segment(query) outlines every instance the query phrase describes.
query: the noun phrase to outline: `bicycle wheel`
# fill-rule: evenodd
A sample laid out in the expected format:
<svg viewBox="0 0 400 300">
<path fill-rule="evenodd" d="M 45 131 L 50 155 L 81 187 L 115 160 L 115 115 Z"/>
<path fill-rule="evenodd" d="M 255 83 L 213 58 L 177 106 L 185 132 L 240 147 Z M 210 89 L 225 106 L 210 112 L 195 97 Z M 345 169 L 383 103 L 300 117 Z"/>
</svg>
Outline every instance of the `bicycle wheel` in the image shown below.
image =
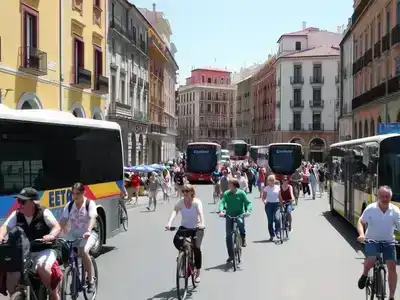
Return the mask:
<svg viewBox="0 0 400 300">
<path fill-rule="evenodd" d="M 238 231 L 234 230 L 231 235 L 232 242 L 233 264 L 233 270 L 236 271 L 237 269 L 238 261 L 236 253 L 237 251 L 237 246 L 236 242 L 237 236 L 237 232 Z"/>
<path fill-rule="evenodd" d="M 285 229 L 284 228 L 285 220 L 284 220 L 285 218 L 284 213 L 281 213 L 280 226 L 280 243 L 283 244 L 284 240 L 284 233 Z"/>
<path fill-rule="evenodd" d="M 181 251 L 178 256 L 177 260 L 176 277 L 176 282 L 177 294 L 178 300 L 185 300 L 187 295 L 188 289 L 188 273 L 187 275 L 188 267 L 188 263 L 186 253 L 183 251 Z M 184 277 L 183 292 L 182 294 L 181 289 L 180 279 Z"/>
<path fill-rule="evenodd" d="M 241 263 L 242 251 L 242 240 L 240 234 L 237 229 L 236 236 L 236 251 L 235 255 L 237 256 L 237 261 L 239 265 Z"/>
<path fill-rule="evenodd" d="M 193 288 L 196 288 L 195 275 L 194 257 L 194 255 L 193 250 L 190 250 L 191 255 L 189 260 L 188 269 L 189 275 L 190 273 Z"/>
<path fill-rule="evenodd" d="M 385 278 L 386 276 L 384 267 L 380 267 L 377 271 L 375 276 L 376 276 L 375 280 L 376 280 L 375 284 L 376 288 L 375 293 L 376 291 L 376 297 L 377 299 L 384 300 L 386 296 Z"/>
<path fill-rule="evenodd" d="M 25 295 L 26 294 L 21 291 L 19 291 L 15 292 L 11 297 L 10 300 L 24 300 L 26 299 Z"/>
<path fill-rule="evenodd" d="M 287 240 L 289 237 L 289 220 L 287 216 L 287 212 L 284 213 L 285 217 L 284 222 L 285 220 L 284 226 L 284 230 L 286 237 Z"/>
<path fill-rule="evenodd" d="M 99 279 L 98 270 L 97 264 L 95 258 L 91 256 L 92 265 L 93 267 L 92 271 L 94 283 L 94 290 L 91 294 L 87 292 L 87 289 L 83 289 L 85 290 L 83 291 L 85 300 L 93 300 L 96 298 L 98 289 L 98 283 Z M 82 271 L 84 271 L 83 264 L 82 266 Z"/>
<path fill-rule="evenodd" d="M 61 300 L 65 300 L 69 299 L 68 296 L 73 300 L 77 300 L 79 295 L 78 286 L 78 281 L 79 279 L 77 278 L 75 270 L 70 266 L 69 266 L 65 269 L 64 274 L 62 279 L 61 288 Z"/>
<path fill-rule="evenodd" d="M 366 282 L 365 290 L 366 294 L 366 300 L 374 300 L 375 293 L 372 284 L 372 278 L 370 277 L 369 276 Z"/>
<path fill-rule="evenodd" d="M 128 217 L 126 209 L 121 205 L 119 207 L 120 223 L 125 231 L 129 230 L 128 229 Z"/>
</svg>

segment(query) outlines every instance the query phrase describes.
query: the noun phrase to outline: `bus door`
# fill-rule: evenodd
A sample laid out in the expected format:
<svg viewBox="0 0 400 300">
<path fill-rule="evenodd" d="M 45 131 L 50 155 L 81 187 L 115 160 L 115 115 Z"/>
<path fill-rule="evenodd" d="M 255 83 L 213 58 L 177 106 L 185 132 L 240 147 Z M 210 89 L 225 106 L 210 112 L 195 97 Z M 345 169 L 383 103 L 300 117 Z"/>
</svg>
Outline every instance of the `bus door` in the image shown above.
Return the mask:
<svg viewBox="0 0 400 300">
<path fill-rule="evenodd" d="M 345 168 L 344 172 L 345 178 L 345 210 L 344 214 L 346 219 L 352 224 L 353 224 L 354 214 L 354 197 L 353 174 L 353 168 L 355 161 L 353 154 L 350 155 L 345 158 Z"/>
</svg>

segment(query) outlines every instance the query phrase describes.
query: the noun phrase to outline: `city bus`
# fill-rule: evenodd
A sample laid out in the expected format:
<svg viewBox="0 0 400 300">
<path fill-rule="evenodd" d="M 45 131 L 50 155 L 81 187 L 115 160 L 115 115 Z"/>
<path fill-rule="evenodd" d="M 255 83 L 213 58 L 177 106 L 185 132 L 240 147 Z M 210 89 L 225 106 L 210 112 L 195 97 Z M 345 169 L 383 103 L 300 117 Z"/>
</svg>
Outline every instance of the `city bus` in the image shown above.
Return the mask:
<svg viewBox="0 0 400 300">
<path fill-rule="evenodd" d="M 212 173 L 218 165 L 221 158 L 221 147 L 218 143 L 204 142 L 196 142 L 192 143 L 189 143 L 187 147 L 186 177 L 189 182 L 196 181 L 204 181 L 206 182 L 211 181 L 211 175 Z"/>
<path fill-rule="evenodd" d="M 229 149 L 229 155 L 231 160 L 243 160 L 248 158 L 249 145 L 244 141 L 242 140 L 232 140 L 227 146 L 228 151 Z"/>
<path fill-rule="evenodd" d="M 269 149 L 268 156 L 268 164 L 273 173 L 279 176 L 282 175 L 291 175 L 300 167 L 303 158 L 303 154 L 302 145 L 295 143 L 275 143 L 268 145 Z"/>
<path fill-rule="evenodd" d="M 399 206 L 400 200 L 400 134 L 385 134 L 371 137 L 356 139 L 337 143 L 330 145 L 329 168 L 330 179 L 329 192 L 329 203 L 331 211 L 339 214 L 355 227 L 366 206 L 376 200 L 378 187 L 384 185 L 391 187 L 393 192 L 392 201 L 394 205 Z"/>
<path fill-rule="evenodd" d="M 118 207 L 121 193 L 123 189 L 123 152 L 120 126 L 116 123 L 91 119 L 77 118 L 70 113 L 46 110 L 15 110 L 1 106 L 0 113 L 0 224 L 3 224 L 5 220 L 18 206 L 15 196 L 25 187 L 35 187 L 39 192 L 41 206 L 49 208 L 58 220 L 61 216 L 65 205 L 71 201 L 71 188 L 75 182 L 82 182 L 85 186 L 85 196 L 96 203 L 98 215 L 95 229 L 100 237 L 92 250 L 94 256 L 98 256 L 105 241 L 119 232 Z"/>
<path fill-rule="evenodd" d="M 251 146 L 250 149 L 250 158 L 260 167 L 264 168 L 268 168 L 268 162 L 269 146 L 267 145 L 264 145 L 260 146 Z"/>
</svg>

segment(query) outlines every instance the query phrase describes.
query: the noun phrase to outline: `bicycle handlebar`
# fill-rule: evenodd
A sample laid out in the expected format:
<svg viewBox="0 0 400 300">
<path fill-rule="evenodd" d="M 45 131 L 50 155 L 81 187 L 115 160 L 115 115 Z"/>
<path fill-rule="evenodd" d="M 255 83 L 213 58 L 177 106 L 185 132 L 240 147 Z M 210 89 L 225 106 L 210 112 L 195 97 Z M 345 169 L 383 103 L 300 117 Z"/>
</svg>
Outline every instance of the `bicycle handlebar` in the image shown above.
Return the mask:
<svg viewBox="0 0 400 300">
<path fill-rule="evenodd" d="M 174 231 L 178 230 L 178 229 L 181 231 L 185 232 L 186 231 L 200 230 L 204 230 L 204 228 L 201 228 L 197 227 L 194 229 L 180 228 L 180 230 L 179 227 L 171 227 L 167 230 L 165 231 Z"/>
<path fill-rule="evenodd" d="M 396 245 L 400 243 L 397 241 L 378 241 L 370 239 L 366 239 L 361 243 L 363 244 L 374 243 L 378 243 L 390 245 Z"/>
</svg>

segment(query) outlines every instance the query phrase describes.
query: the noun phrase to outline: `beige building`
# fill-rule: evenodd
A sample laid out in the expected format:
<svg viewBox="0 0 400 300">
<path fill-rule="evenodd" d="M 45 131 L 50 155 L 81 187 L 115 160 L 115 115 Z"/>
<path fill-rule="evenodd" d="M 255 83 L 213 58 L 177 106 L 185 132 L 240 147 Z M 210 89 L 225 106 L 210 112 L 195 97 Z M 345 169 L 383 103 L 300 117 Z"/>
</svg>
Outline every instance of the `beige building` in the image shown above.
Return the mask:
<svg viewBox="0 0 400 300">
<path fill-rule="evenodd" d="M 235 104 L 236 116 L 235 124 L 236 126 L 236 134 L 235 139 L 243 140 L 249 143 L 251 142 L 252 132 L 252 123 L 254 112 L 253 113 L 252 96 L 252 74 L 243 80 L 237 83 L 236 98 L 236 106 Z"/>
<path fill-rule="evenodd" d="M 188 143 L 201 141 L 208 142 L 218 142 L 224 149 L 234 135 L 234 123 L 233 119 L 234 111 L 233 102 L 235 88 L 231 83 L 230 77 L 231 73 L 225 70 L 221 70 L 209 68 L 196 69 L 191 71 L 191 77 L 186 79 L 186 85 L 179 87 L 178 94 L 178 136 L 177 145 L 180 150 L 184 150 Z"/>
</svg>

